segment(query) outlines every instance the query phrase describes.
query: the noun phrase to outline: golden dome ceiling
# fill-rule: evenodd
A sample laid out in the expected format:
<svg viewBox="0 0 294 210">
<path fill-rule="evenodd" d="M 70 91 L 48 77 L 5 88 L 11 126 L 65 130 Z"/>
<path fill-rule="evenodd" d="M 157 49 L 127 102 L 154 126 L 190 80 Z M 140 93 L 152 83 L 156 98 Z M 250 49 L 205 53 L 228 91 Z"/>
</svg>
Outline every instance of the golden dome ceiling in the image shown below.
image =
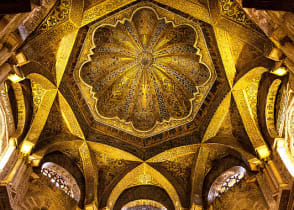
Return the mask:
<svg viewBox="0 0 294 210">
<path fill-rule="evenodd" d="M 161 17 L 153 7 L 137 7 L 128 18 L 123 18 L 110 25 L 107 21 L 102 24 L 97 24 L 89 33 L 87 38 L 91 37 L 91 41 L 88 45 L 84 44 L 82 55 L 84 59 L 79 68 L 76 69 L 75 78 L 92 112 L 98 121 L 123 130 L 136 136 L 144 137 L 153 135 L 183 124 L 193 120 L 215 77 L 211 70 L 202 59 L 202 49 L 198 48 L 199 33 L 192 24 L 187 21 L 176 24 L 165 17 Z"/>
</svg>

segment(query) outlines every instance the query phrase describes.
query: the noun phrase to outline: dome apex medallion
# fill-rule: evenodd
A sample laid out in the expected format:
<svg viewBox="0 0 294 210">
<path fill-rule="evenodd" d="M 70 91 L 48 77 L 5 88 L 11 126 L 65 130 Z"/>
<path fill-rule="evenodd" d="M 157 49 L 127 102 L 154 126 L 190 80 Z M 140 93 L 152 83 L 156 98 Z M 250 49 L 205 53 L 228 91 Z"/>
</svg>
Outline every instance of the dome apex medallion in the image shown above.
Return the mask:
<svg viewBox="0 0 294 210">
<path fill-rule="evenodd" d="M 147 51 L 142 51 L 144 52 L 139 53 L 137 57 L 136 58 L 136 62 L 144 68 L 144 67 L 146 68 L 153 64 L 153 60 L 154 60 L 152 53 Z"/>
</svg>

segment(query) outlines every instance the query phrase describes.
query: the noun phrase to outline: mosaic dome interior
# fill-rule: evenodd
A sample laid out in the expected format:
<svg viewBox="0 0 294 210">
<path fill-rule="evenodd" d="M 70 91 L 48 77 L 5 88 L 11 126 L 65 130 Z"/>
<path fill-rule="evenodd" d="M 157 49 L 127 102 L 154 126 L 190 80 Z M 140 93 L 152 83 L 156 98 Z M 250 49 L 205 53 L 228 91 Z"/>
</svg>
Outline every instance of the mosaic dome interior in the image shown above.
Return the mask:
<svg viewBox="0 0 294 210">
<path fill-rule="evenodd" d="M 294 33 L 289 34 L 290 23 L 294 21 L 293 14 L 242 8 L 239 0 L 47 0 L 42 1 L 32 0 L 32 12 L 0 15 L 0 82 L 0 152 L 0 178 L 1 182 L 0 209 L 49 210 L 97 210 L 194 210 L 198 209 L 231 210 L 252 209 L 257 210 L 294 209 L 294 102 L 294 56 L 287 53 L 293 52 Z"/>
<path fill-rule="evenodd" d="M 96 109 L 100 116 L 104 118 L 119 118 L 120 121 L 131 124 L 135 130 L 142 131 L 147 131 L 152 129 L 159 123 L 186 118 L 192 114 L 193 105 L 193 101 L 199 93 L 198 88 L 204 84 L 209 80 L 211 75 L 208 68 L 201 60 L 200 50 L 196 47 L 197 41 L 197 33 L 192 26 L 186 25 L 175 25 L 174 23 L 163 18 L 159 18 L 155 11 L 151 8 L 138 8 L 129 20 L 127 19 L 117 22 L 116 25 L 103 25 L 98 27 L 93 34 L 93 39 L 94 47 L 89 60 L 80 68 L 80 75 L 83 81 L 91 88 L 91 92 L 96 102 Z"/>
</svg>

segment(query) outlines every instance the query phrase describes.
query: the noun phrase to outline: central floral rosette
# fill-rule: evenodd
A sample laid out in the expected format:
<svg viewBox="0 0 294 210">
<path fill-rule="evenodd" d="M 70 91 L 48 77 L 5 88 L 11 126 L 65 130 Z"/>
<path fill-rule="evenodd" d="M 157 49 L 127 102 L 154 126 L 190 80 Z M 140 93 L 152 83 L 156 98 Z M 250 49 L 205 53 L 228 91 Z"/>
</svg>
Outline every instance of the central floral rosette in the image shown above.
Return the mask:
<svg viewBox="0 0 294 210">
<path fill-rule="evenodd" d="M 126 123 L 131 123 L 136 130 L 143 131 L 147 131 L 153 128 L 156 124 L 172 120 L 182 119 L 189 116 L 191 112 L 193 104 L 192 102 L 198 93 L 198 87 L 202 85 L 208 81 L 210 77 L 210 71 L 200 60 L 199 50 L 196 46 L 197 33 L 191 26 L 185 25 L 176 26 L 170 21 L 158 17 L 154 10 L 150 8 L 141 8 L 136 11 L 129 20 L 118 21 L 116 25 L 106 25 L 98 27 L 93 36 L 93 42 L 95 46 L 92 50 L 91 59 L 84 64 L 80 70 L 80 74 L 83 81 L 90 87 L 96 101 L 96 110 L 103 117 L 108 119 L 117 118 Z"/>
<path fill-rule="evenodd" d="M 152 53 L 147 51 L 144 51 L 140 53 L 139 54 L 136 59 L 136 61 L 140 66 L 141 64 L 142 68 L 147 68 L 151 65 L 153 64 L 153 58 L 154 60 Z"/>
</svg>

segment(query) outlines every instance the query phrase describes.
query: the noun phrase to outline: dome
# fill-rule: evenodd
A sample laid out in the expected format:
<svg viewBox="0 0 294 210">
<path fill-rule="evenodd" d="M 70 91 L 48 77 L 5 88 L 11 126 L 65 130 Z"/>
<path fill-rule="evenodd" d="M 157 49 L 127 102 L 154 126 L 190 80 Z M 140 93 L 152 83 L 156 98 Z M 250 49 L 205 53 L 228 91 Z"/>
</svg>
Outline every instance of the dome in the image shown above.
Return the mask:
<svg viewBox="0 0 294 210">
<path fill-rule="evenodd" d="M 176 26 L 170 21 L 158 17 L 154 10 L 150 8 L 139 8 L 132 16 L 129 20 L 118 21 L 116 25 L 103 25 L 98 27 L 93 34 L 93 39 L 94 47 L 88 61 L 84 63 L 80 70 L 81 79 L 90 87 L 96 102 L 96 111 L 104 118 L 117 118 L 121 121 L 131 124 L 136 130 L 143 131 L 147 131 L 153 128 L 156 124 L 173 120 L 183 119 L 189 116 L 192 111 L 193 101 L 199 92 L 198 87 L 206 83 L 210 77 L 210 71 L 200 60 L 199 50 L 196 46 L 197 40 L 197 34 L 193 27 L 188 25 L 180 25 Z"/>
</svg>

